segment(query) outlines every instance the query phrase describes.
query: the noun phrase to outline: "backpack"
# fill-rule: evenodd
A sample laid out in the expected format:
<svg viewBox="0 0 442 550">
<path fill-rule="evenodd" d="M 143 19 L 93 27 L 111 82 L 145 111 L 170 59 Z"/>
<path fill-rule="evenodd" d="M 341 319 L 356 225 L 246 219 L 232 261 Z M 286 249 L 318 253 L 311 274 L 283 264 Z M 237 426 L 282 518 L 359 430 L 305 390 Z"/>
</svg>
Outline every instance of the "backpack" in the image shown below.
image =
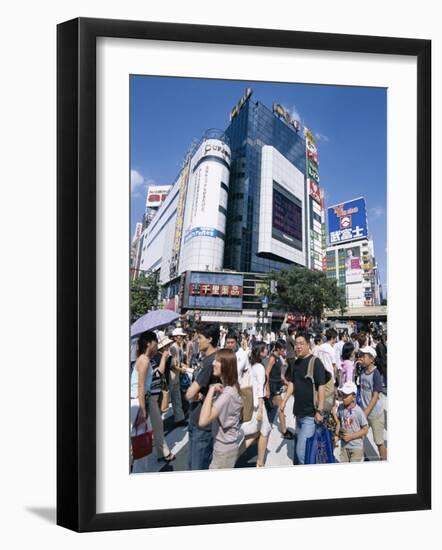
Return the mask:
<svg viewBox="0 0 442 550">
<path fill-rule="evenodd" d="M 328 374 L 328 380 L 325 385 L 325 390 L 324 409 L 323 409 L 326 413 L 330 413 L 335 404 L 336 396 L 336 390 L 335 385 L 333 379 L 328 371 L 326 371 L 326 377 Z M 313 389 L 313 402 L 316 410 L 318 406 L 318 393 L 316 388 L 316 384 L 314 378 L 314 363 L 317 358 L 313 356 L 309 361 L 305 378 L 309 378 L 311 380 Z"/>
</svg>

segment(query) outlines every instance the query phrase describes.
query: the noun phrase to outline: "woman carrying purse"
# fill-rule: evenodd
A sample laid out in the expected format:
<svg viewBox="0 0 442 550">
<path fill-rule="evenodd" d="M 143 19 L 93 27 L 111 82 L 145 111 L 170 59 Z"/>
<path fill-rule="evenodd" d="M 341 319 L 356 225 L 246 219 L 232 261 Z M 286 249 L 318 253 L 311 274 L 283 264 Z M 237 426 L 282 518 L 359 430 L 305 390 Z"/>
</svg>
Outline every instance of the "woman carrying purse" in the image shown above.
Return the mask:
<svg viewBox="0 0 442 550">
<path fill-rule="evenodd" d="M 154 438 L 154 443 L 157 453 L 158 461 L 171 462 L 177 457 L 171 453 L 164 435 L 164 431 L 162 415 L 159 402 L 164 385 L 164 379 L 167 363 L 170 357 L 169 347 L 173 342 L 165 335 L 158 343 L 158 352 L 154 357 L 152 361 L 152 380 L 148 396 L 149 412 L 153 430 Z"/>
</svg>

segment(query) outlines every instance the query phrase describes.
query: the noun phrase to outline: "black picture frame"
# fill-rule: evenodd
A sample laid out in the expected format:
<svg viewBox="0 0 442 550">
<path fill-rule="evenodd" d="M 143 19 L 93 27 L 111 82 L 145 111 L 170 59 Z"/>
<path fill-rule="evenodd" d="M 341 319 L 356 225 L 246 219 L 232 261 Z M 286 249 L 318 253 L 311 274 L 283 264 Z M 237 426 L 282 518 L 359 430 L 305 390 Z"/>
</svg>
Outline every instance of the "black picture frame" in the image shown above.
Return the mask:
<svg viewBox="0 0 442 550">
<path fill-rule="evenodd" d="M 57 372 L 57 524 L 79 532 L 248 521 L 419 510 L 431 508 L 431 370 L 431 343 L 431 176 L 431 40 L 343 35 L 320 33 L 131 21 L 80 18 L 57 25 L 57 92 L 57 154 L 58 208 L 57 277 L 58 366 Z M 425 337 L 426 345 L 420 348 L 417 358 L 417 493 L 369 497 L 203 507 L 199 508 L 140 511 L 97 514 L 96 509 L 96 331 L 97 316 L 96 309 L 96 148 L 96 41 L 98 37 L 126 38 L 269 47 L 414 56 L 417 60 L 417 187 L 417 315 L 418 341 Z"/>
</svg>

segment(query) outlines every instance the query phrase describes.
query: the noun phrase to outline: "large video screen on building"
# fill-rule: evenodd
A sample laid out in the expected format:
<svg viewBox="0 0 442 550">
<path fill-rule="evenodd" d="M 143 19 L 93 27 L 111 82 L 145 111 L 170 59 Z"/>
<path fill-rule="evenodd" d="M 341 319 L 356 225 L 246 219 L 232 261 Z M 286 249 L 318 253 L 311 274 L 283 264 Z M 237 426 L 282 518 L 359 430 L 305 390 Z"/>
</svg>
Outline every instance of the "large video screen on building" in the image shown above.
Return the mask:
<svg viewBox="0 0 442 550">
<path fill-rule="evenodd" d="M 275 181 L 273 183 L 273 200 L 272 223 L 272 237 L 297 249 L 302 250 L 302 202 L 290 193 Z"/>
</svg>

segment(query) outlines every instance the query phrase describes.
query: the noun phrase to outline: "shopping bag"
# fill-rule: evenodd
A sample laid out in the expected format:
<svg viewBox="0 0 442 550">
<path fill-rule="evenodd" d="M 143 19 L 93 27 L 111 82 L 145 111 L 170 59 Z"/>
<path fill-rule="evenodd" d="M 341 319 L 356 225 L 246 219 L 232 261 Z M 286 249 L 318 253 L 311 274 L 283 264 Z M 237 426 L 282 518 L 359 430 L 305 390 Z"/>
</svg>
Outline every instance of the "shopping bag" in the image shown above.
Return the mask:
<svg viewBox="0 0 442 550">
<path fill-rule="evenodd" d="M 133 460 L 137 460 L 141 458 L 145 457 L 152 453 L 152 446 L 153 434 L 152 430 L 148 430 L 147 423 L 146 422 L 140 426 L 144 431 L 138 433 L 138 425 L 135 429 L 135 435 L 131 436 L 132 448 L 132 452 Z"/>
<path fill-rule="evenodd" d="M 361 392 L 360 385 L 357 385 L 356 402 L 358 406 L 363 407 L 361 397 Z"/>
<path fill-rule="evenodd" d="M 318 424 L 316 426 L 314 435 L 306 440 L 305 464 L 317 464 L 334 463 L 335 461 L 333 450 L 332 433 L 324 425 Z"/>
</svg>

